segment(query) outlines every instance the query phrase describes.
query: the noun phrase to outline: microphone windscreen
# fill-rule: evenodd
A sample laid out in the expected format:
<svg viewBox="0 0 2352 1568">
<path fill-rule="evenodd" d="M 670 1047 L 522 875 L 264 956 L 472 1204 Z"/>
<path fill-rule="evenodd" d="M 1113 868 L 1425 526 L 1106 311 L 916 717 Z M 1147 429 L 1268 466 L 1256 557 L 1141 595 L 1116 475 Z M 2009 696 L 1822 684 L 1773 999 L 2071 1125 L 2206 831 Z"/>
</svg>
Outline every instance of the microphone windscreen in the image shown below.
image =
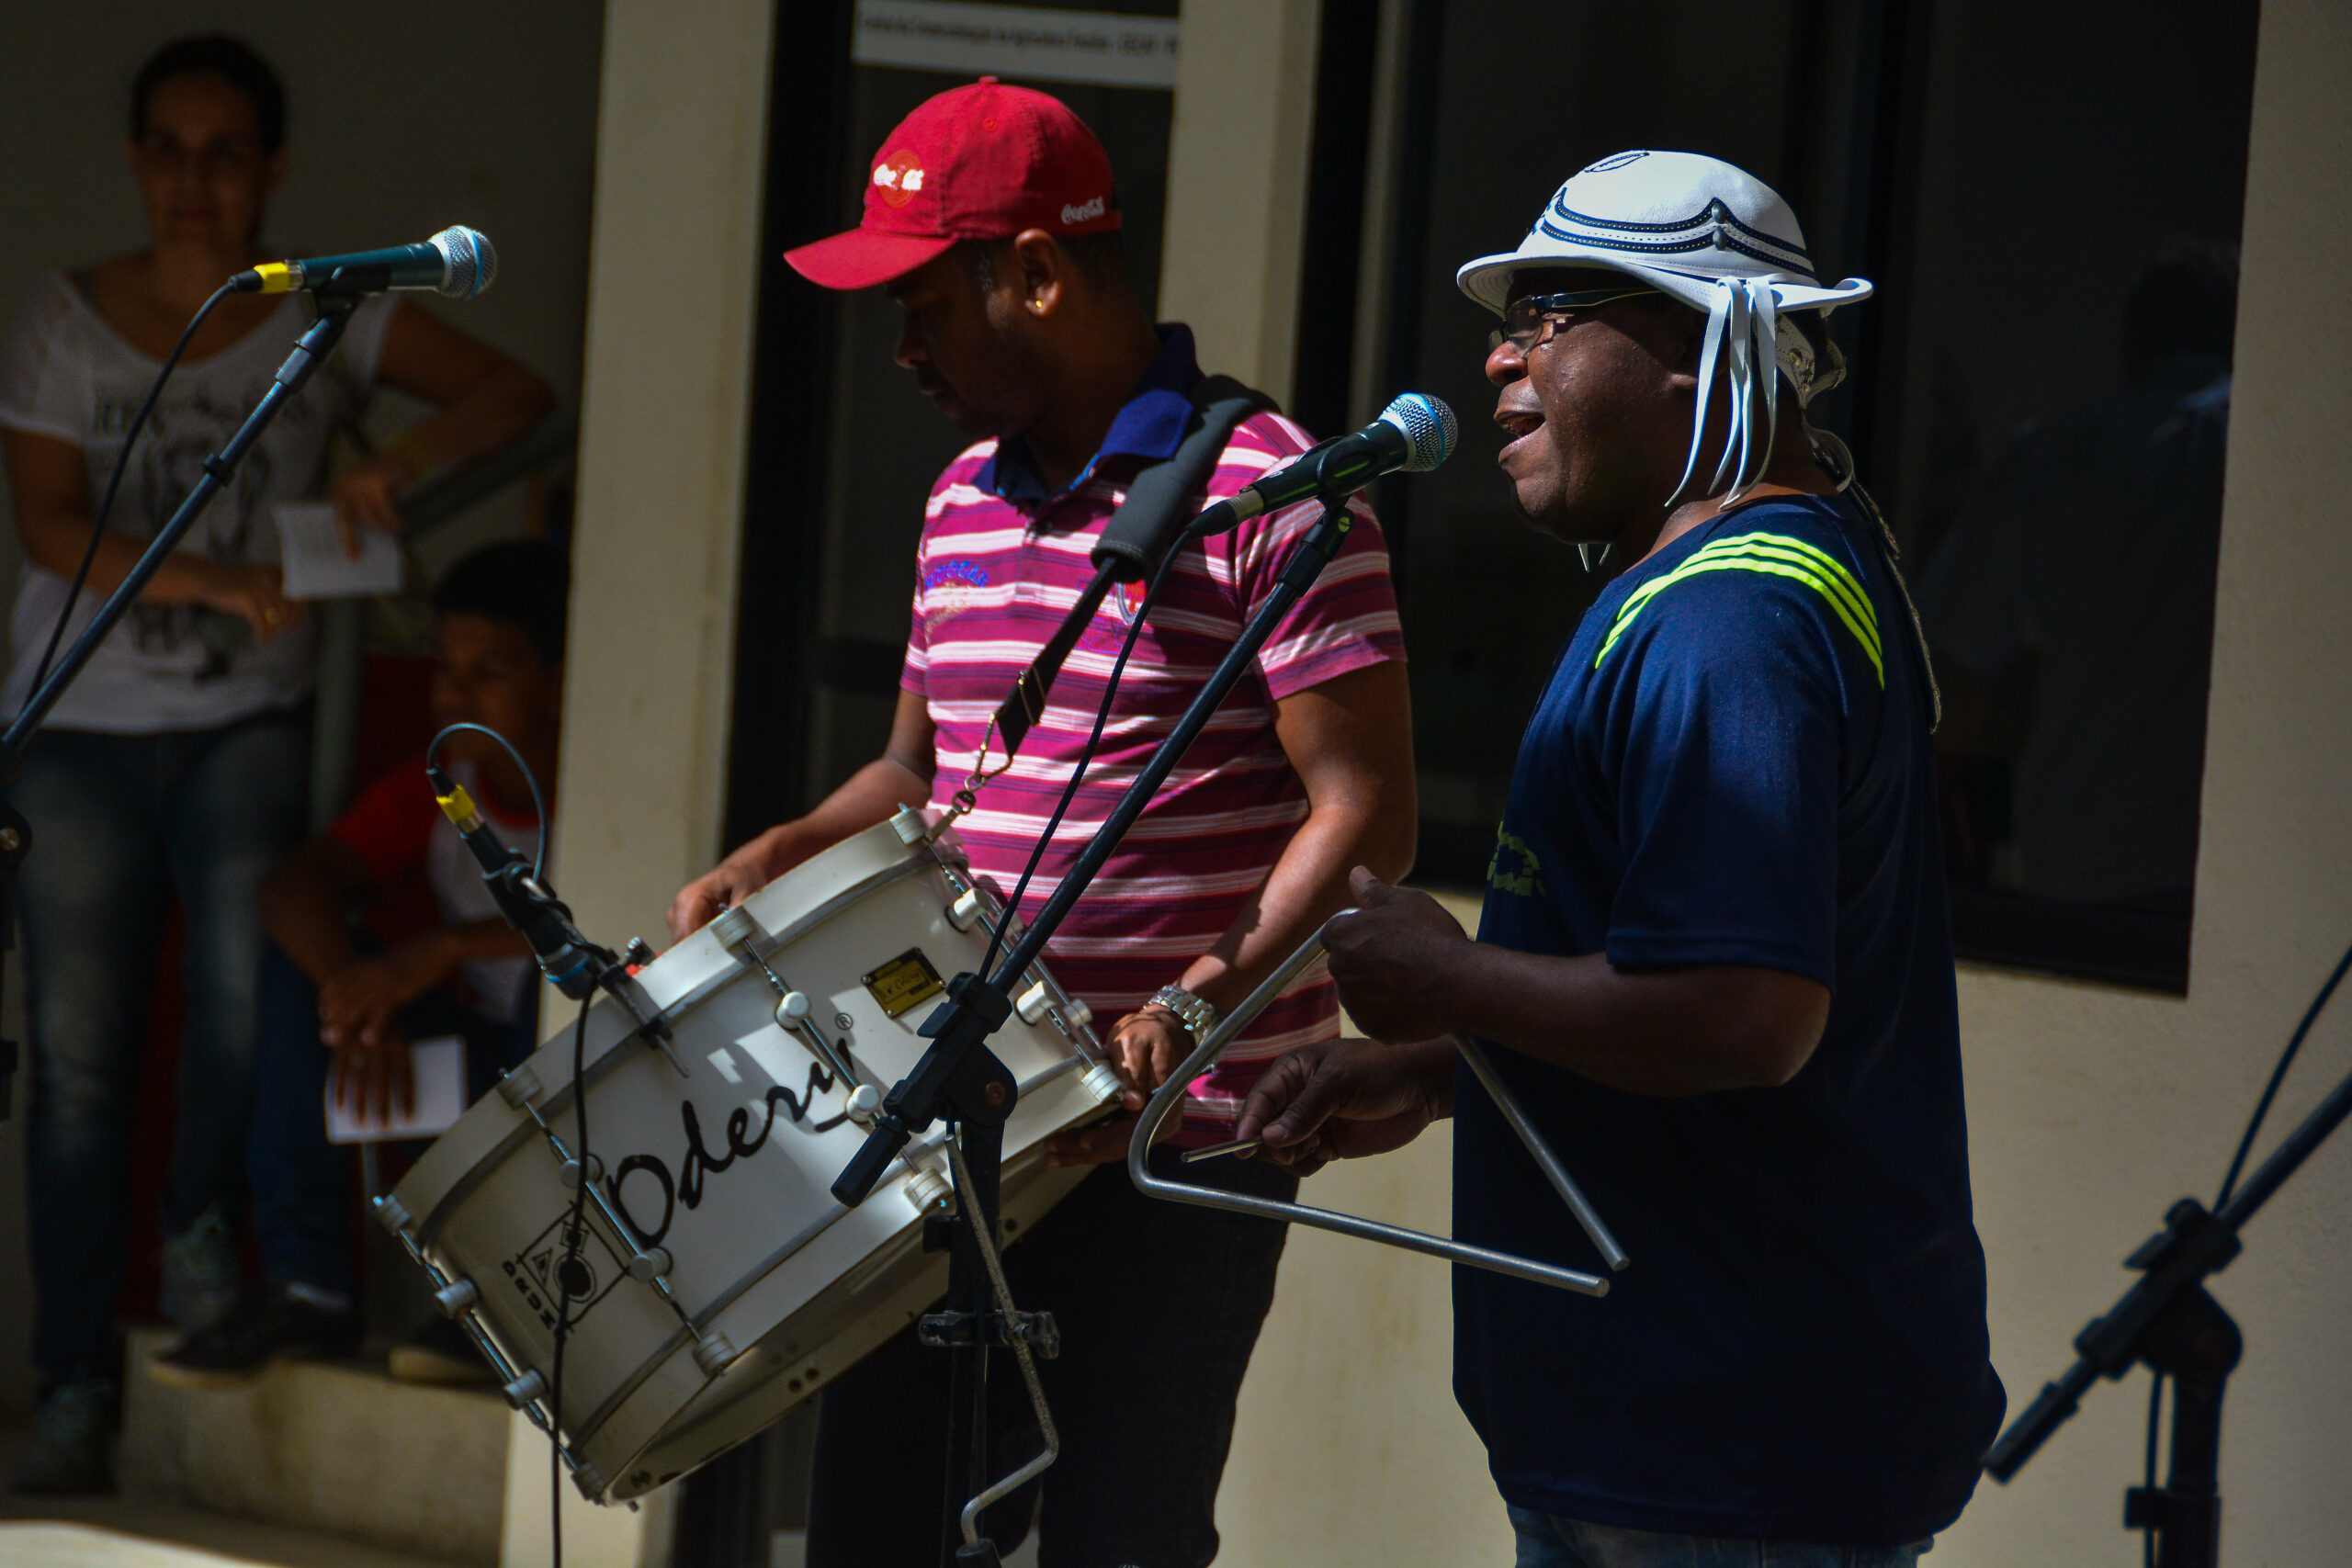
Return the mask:
<svg viewBox="0 0 2352 1568">
<path fill-rule="evenodd" d="M 1404 393 L 1392 401 L 1380 419 L 1401 431 L 1407 438 L 1410 455 L 1404 470 L 1409 472 L 1428 472 L 1437 468 L 1449 457 L 1458 439 L 1458 421 L 1450 407 L 1439 399 L 1419 393 Z"/>
<path fill-rule="evenodd" d="M 438 291 L 453 298 L 470 299 L 488 288 L 497 276 L 497 255 L 486 234 L 462 226 L 453 226 L 434 236 L 428 243 L 443 255 L 446 268 L 444 280 Z"/>
</svg>

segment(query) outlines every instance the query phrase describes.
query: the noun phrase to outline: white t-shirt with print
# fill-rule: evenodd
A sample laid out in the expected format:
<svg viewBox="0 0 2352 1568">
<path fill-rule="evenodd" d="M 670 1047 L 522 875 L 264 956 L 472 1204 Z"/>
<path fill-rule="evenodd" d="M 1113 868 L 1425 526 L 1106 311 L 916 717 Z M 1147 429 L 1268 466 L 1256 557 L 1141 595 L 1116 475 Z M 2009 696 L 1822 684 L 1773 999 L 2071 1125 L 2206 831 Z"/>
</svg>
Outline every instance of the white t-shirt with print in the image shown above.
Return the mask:
<svg viewBox="0 0 2352 1568">
<path fill-rule="evenodd" d="M 69 729 L 130 734 L 207 728 L 300 701 L 314 682 L 314 622 L 304 621 L 264 648 L 246 637 L 224 657 L 207 645 L 198 605 L 138 603 L 130 609 L 51 714 L 49 724 Z M 74 280 L 55 273 L 44 277 L 17 313 L 0 355 L 0 428 L 46 434 L 80 447 L 87 468 L 91 509 L 98 507 L 126 431 L 161 367 L 117 334 Z M 334 430 L 359 413 L 372 387 L 392 303 L 379 295 L 357 307 L 335 354 L 284 407 L 180 545 L 180 551 L 223 562 L 276 565 L 280 558 L 275 507 L 319 494 Z M 138 540 L 153 538 L 201 475 L 201 464 L 242 425 L 311 318 L 307 304 L 295 296 L 227 350 L 177 367 L 131 457 L 107 526 Z M 10 626 L 14 664 L 0 707 L 14 716 L 30 695 L 31 676 L 66 596 L 68 579 L 28 563 Z M 61 659 L 106 597 L 85 590 L 60 647 Z"/>
</svg>

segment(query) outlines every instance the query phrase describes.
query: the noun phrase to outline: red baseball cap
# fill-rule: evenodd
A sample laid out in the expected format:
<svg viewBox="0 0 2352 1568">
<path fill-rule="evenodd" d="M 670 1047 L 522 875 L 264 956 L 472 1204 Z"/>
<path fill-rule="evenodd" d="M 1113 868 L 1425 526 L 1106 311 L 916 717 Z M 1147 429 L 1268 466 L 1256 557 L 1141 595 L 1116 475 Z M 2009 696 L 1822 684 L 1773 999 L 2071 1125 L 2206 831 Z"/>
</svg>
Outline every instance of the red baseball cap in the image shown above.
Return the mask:
<svg viewBox="0 0 2352 1568">
<path fill-rule="evenodd" d="M 886 138 L 871 166 L 859 228 L 786 252 L 786 262 L 812 282 L 836 290 L 884 284 L 918 267 L 963 240 L 1002 240 L 1034 228 L 1060 237 L 1119 230 L 1108 156 L 1099 141 L 1069 107 L 1052 96 L 983 77 L 977 84 L 941 93 L 920 106 Z"/>
</svg>

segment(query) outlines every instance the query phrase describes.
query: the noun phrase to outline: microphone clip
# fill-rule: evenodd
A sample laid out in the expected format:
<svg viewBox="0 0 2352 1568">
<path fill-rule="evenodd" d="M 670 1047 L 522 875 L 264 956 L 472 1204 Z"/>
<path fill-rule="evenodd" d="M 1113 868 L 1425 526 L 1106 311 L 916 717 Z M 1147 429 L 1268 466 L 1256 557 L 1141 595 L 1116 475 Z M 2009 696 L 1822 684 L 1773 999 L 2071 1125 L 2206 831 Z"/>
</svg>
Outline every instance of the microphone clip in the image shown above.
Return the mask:
<svg viewBox="0 0 2352 1568">
<path fill-rule="evenodd" d="M 482 819 L 469 793 L 435 763 L 425 770 L 442 810 L 481 866 L 484 883 L 503 918 L 526 940 L 543 976 L 569 999 L 585 1002 L 600 988 L 612 996 L 634 1022 L 633 1032 L 662 1051 L 682 1077 L 691 1076 L 674 1051 L 667 1019 L 640 985 L 621 955 L 589 940 L 578 928 L 571 912 L 526 859 L 507 846 Z"/>
</svg>

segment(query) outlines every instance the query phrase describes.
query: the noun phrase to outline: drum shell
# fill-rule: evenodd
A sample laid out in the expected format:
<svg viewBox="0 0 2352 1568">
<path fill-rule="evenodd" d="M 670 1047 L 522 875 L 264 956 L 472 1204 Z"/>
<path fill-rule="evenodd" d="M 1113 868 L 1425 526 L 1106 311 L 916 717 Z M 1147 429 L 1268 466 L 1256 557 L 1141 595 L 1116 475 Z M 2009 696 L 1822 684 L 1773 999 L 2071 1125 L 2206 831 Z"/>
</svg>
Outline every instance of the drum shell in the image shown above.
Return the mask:
<svg viewBox="0 0 2352 1568">
<path fill-rule="evenodd" d="M 584 1038 L 590 1145 L 604 1174 L 597 1191 L 645 1245 L 668 1252 L 675 1310 L 650 1283 L 625 1275 L 632 1247 L 592 1203 L 563 1360 L 563 1427 L 587 1490 L 611 1502 L 666 1483 L 771 1423 L 928 1308 L 944 1291 L 944 1258 L 925 1254 L 904 1159 L 856 1210 L 842 1212 L 826 1189 L 864 1140 L 811 1051 L 776 1028 L 769 980 L 705 928 L 638 975 L 646 995 L 670 1017 L 678 1062 L 630 1035 L 631 1020 L 608 998 L 591 1008 Z M 442 1277 L 475 1282 L 477 1320 L 513 1365 L 553 1376 L 553 1276 L 563 1261 L 560 1229 L 573 1200 L 547 1134 L 574 1144 L 573 1029 L 560 1028 L 508 1082 L 532 1094 L 489 1094 L 424 1155 L 394 1195 L 410 1243 Z M 838 845 L 745 900 L 771 970 L 808 998 L 811 1021 L 849 1051 L 863 1079 L 885 1089 L 912 1067 L 926 1043 L 914 1032 L 943 998 L 928 998 L 891 1017 L 869 978 L 915 951 L 943 977 L 979 965 L 985 929 L 958 930 L 948 910 L 967 883 L 927 844 L 908 845 L 886 824 Z M 989 1043 L 1023 1087 L 1005 1132 L 1004 1208 L 1008 1237 L 1017 1238 L 1085 1173 L 1044 1168 L 1037 1145 L 1105 1109 L 1085 1071 L 1101 1055 L 1083 1021 L 1057 1007 L 1031 1024 L 1015 1013 Z M 937 1125 L 909 1146 L 912 1162 L 944 1177 Z"/>
</svg>

